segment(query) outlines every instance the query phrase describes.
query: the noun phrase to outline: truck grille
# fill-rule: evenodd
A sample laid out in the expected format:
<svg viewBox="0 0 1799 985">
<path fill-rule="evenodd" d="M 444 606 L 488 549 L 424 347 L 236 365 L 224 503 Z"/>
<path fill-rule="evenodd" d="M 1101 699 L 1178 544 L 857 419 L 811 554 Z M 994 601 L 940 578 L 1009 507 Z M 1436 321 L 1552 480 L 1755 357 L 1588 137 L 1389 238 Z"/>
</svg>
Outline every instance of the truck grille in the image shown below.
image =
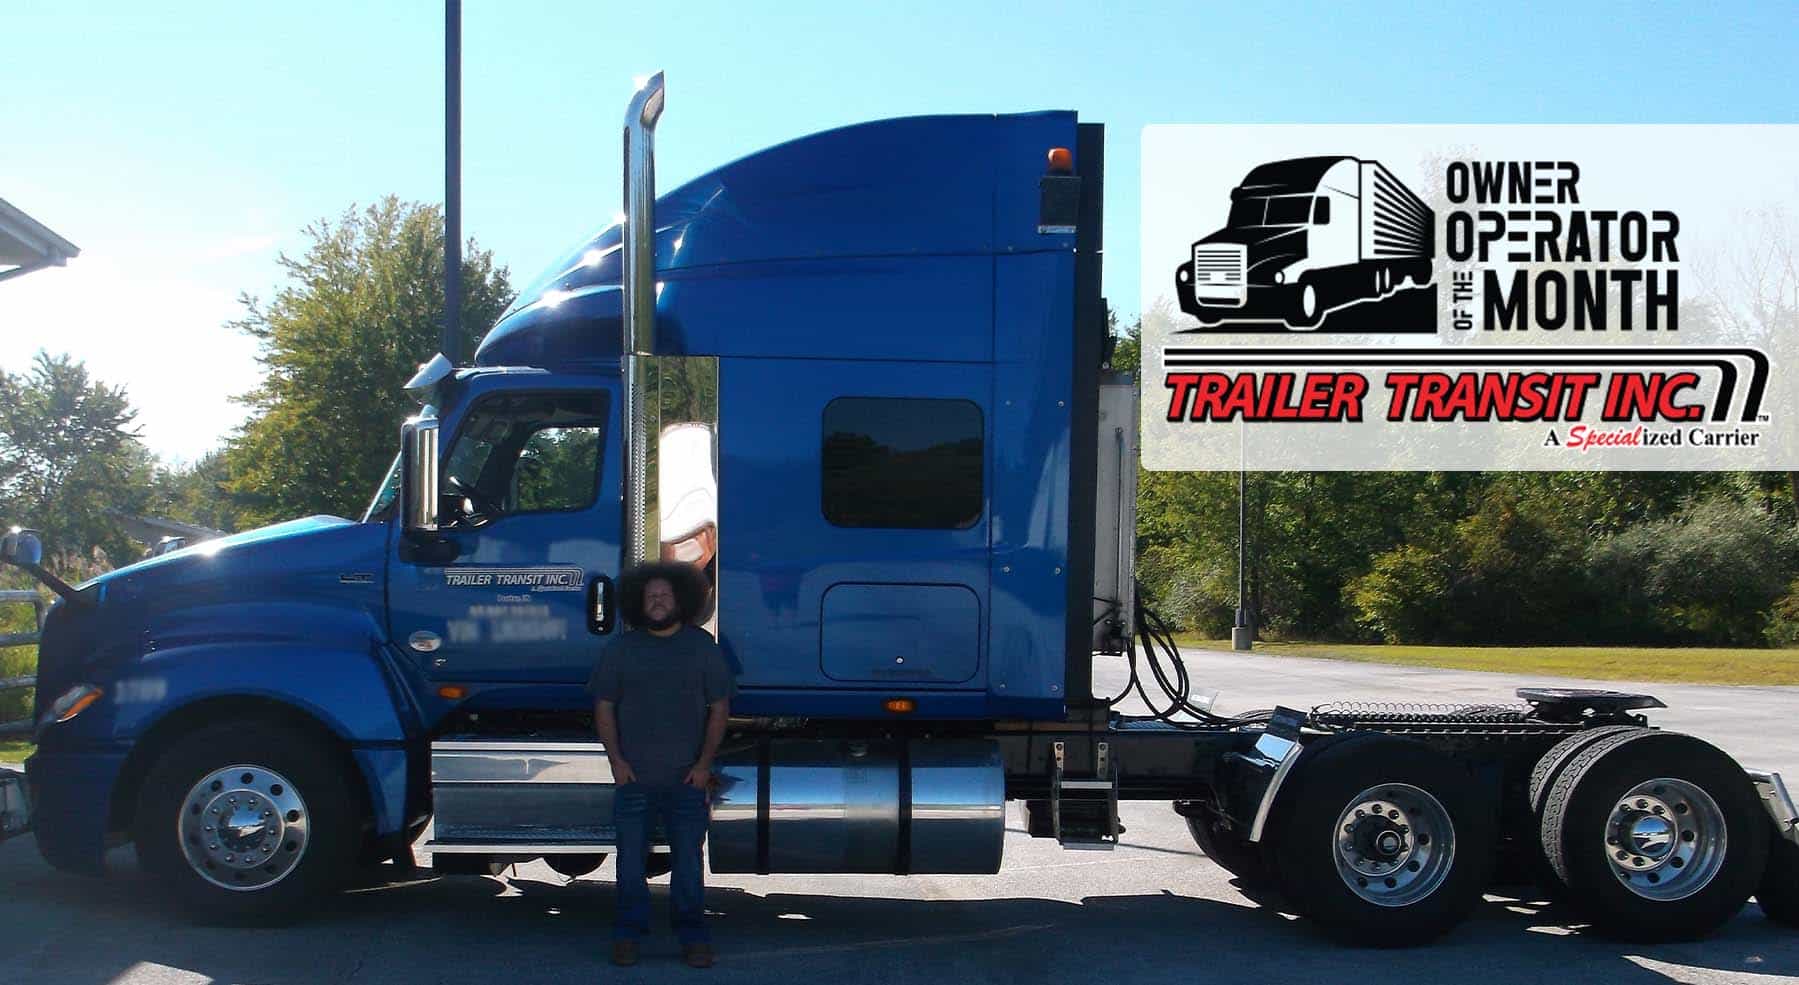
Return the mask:
<svg viewBox="0 0 1799 985">
<path fill-rule="evenodd" d="M 1204 305 L 1241 306 L 1247 301 L 1246 268 L 1246 246 L 1232 244 L 1203 244 L 1194 246 L 1192 265 L 1194 298 Z"/>
<path fill-rule="evenodd" d="M 1196 282 L 1235 286 L 1243 284 L 1246 250 L 1240 245 L 1200 245 L 1193 248 L 1193 269 Z"/>
</svg>

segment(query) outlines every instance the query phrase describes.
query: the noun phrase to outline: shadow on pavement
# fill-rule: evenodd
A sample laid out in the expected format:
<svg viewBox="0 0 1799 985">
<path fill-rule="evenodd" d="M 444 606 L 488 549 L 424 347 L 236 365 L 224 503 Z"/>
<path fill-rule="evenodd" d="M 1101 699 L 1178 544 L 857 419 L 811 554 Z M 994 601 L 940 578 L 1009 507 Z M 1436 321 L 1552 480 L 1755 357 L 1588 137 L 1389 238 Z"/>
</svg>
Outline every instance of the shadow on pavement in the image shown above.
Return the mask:
<svg viewBox="0 0 1799 985">
<path fill-rule="evenodd" d="M 1360 968 L 1383 983 L 1452 981 L 1661 982 L 1742 975 L 1799 976 L 1799 936 L 1766 921 L 1753 908 L 1705 942 L 1647 947 L 1619 944 L 1569 930 L 1555 910 L 1491 898 L 1470 921 L 1430 947 L 1372 952 L 1339 946 L 1288 915 L 1254 905 L 1163 893 L 1088 897 L 1077 903 L 1046 899 L 898 899 L 820 894 L 761 894 L 718 887 L 708 892 L 723 974 L 735 982 L 827 983 L 914 981 L 1041 982 L 1072 977 L 1154 982 L 1217 977 L 1275 982 L 1332 980 Z M 196 926 L 170 908 L 154 882 L 131 868 L 104 880 L 73 878 L 19 862 L 17 843 L 7 846 L 0 871 L 11 877 L 0 903 L 0 931 L 9 960 L 0 966 L 0 979 L 42 982 L 174 981 L 585 983 L 616 973 L 604 964 L 614 891 L 608 879 L 423 877 L 348 891 L 299 924 L 270 930 Z M 676 945 L 664 933 L 646 942 L 644 963 L 630 977 L 643 980 L 693 974 L 675 963 Z M 656 885 L 657 920 L 664 919 L 665 886 Z"/>
</svg>

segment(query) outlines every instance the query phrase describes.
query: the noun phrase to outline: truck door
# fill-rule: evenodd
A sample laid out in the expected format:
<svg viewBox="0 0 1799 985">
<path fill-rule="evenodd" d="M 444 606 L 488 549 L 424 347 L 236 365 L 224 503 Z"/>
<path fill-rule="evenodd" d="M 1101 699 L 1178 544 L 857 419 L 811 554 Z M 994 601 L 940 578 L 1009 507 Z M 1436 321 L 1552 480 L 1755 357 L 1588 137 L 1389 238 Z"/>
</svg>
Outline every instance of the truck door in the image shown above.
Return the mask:
<svg viewBox="0 0 1799 985">
<path fill-rule="evenodd" d="M 590 608 L 609 586 L 618 553 L 617 478 L 604 482 L 611 394 L 588 386 L 580 389 L 505 390 L 477 396 L 456 420 L 445 425 L 454 431 L 443 444 L 439 543 L 420 546 L 399 538 L 390 567 L 389 616 L 392 638 L 433 678 L 449 680 L 575 682 L 586 678 L 600 642 Z"/>
<path fill-rule="evenodd" d="M 758 688 L 812 688 L 821 711 L 838 695 L 863 690 L 891 693 L 985 689 L 984 634 L 989 593 L 986 440 L 992 385 L 989 366 L 964 364 L 810 360 L 736 360 L 722 373 L 720 633 L 742 657 L 743 707 L 752 708 Z"/>
</svg>

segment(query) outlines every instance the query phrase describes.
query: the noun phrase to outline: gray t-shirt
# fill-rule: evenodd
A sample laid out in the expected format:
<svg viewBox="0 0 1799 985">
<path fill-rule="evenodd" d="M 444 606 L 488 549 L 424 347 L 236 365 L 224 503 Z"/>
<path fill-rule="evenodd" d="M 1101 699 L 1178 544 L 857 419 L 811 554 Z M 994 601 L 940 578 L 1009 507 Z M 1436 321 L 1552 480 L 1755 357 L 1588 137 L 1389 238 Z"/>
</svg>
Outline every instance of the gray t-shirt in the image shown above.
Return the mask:
<svg viewBox="0 0 1799 985">
<path fill-rule="evenodd" d="M 704 737 L 707 705 L 736 694 L 735 682 L 718 644 L 709 633 L 692 626 L 684 626 L 680 632 L 663 638 L 644 631 L 627 631 L 612 639 L 601 652 L 587 685 L 592 698 L 615 703 L 620 750 L 641 784 L 679 785 L 698 756 Z"/>
</svg>

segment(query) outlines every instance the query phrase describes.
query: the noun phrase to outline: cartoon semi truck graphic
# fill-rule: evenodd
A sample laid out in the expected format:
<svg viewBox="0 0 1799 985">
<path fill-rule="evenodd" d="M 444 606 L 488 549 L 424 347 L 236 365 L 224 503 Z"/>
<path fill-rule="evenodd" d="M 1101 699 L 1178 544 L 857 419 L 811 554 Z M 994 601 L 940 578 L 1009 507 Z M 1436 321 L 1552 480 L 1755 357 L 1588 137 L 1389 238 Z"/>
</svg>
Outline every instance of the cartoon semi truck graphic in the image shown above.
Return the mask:
<svg viewBox="0 0 1799 985">
<path fill-rule="evenodd" d="M 1226 320 L 1276 322 L 1297 330 L 1315 329 L 1331 310 L 1361 301 L 1379 299 L 1407 286 L 1424 287 L 1431 282 L 1435 213 L 1380 163 L 1340 155 L 1280 160 L 1255 167 L 1233 191 L 1226 226 L 1194 243 L 1190 257 L 1176 269 L 1176 291 L 1182 309 L 1209 327 Z"/>
</svg>

